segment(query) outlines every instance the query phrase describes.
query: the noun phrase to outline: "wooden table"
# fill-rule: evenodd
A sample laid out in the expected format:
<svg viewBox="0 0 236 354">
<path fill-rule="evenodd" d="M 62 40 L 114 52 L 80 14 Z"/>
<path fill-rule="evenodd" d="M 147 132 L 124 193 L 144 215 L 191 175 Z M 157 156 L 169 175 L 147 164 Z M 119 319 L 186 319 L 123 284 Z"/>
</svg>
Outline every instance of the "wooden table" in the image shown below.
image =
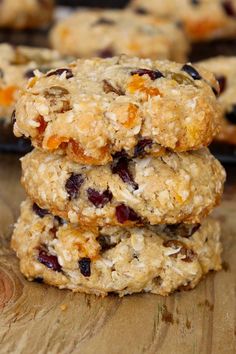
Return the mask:
<svg viewBox="0 0 236 354">
<path fill-rule="evenodd" d="M 20 202 L 25 196 L 19 182 L 20 174 L 20 164 L 16 155 L 0 155 L 0 321 L 0 353 L 35 354 L 68 354 L 72 353 L 87 354 L 198 354 L 236 354 L 236 300 L 235 296 L 236 264 L 236 190 L 236 168 L 230 170 L 230 180 L 227 185 L 223 202 L 220 208 L 215 212 L 215 216 L 222 221 L 224 252 L 224 269 L 220 272 L 211 274 L 193 291 L 178 293 L 166 298 L 147 294 L 128 296 L 121 299 L 115 296 L 111 296 L 103 299 L 81 294 L 73 294 L 72 292 L 26 281 L 20 273 L 17 260 L 14 254 L 9 248 L 9 242 L 13 224 L 18 215 Z"/>
</svg>

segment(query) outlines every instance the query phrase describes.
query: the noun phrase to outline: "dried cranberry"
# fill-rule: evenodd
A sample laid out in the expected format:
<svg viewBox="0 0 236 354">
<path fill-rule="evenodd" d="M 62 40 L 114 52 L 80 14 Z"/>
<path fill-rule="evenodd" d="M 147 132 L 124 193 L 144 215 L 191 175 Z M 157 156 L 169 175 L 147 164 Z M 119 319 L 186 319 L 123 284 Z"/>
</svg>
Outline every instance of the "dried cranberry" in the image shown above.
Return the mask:
<svg viewBox="0 0 236 354">
<path fill-rule="evenodd" d="M 232 1 L 229 0 L 227 1 L 228 0 L 222 2 L 222 4 L 223 8 L 225 12 L 228 16 L 232 17 L 236 16 L 236 12 L 233 5 Z"/>
<path fill-rule="evenodd" d="M 151 147 L 153 142 L 152 141 L 151 139 L 143 139 L 139 141 L 134 150 L 134 157 L 136 157 L 143 156 L 145 153 L 145 149 L 146 147 L 149 148 Z"/>
<path fill-rule="evenodd" d="M 134 210 L 127 206 L 123 204 L 121 204 L 116 207 L 116 217 L 119 223 L 123 224 L 124 223 L 127 221 L 140 221 L 140 218 Z"/>
<path fill-rule="evenodd" d="M 216 78 L 219 84 L 220 88 L 220 94 L 224 92 L 226 87 L 227 80 L 225 76 L 221 75 L 222 76 L 216 76 Z"/>
<path fill-rule="evenodd" d="M 66 73 L 66 79 L 72 78 L 73 76 L 72 70 L 67 68 L 60 68 L 62 69 L 58 69 L 54 71 L 48 73 L 46 76 L 49 77 L 54 75 L 59 76 L 63 74 L 65 71 Z"/>
<path fill-rule="evenodd" d="M 136 69 L 138 70 L 131 71 L 131 75 L 135 75 L 136 74 L 140 76 L 147 75 L 151 78 L 150 79 L 154 81 L 154 80 L 164 77 L 164 75 L 158 70 L 141 69 Z"/>
<path fill-rule="evenodd" d="M 182 68 L 181 70 L 185 72 L 195 80 L 201 80 L 201 77 L 197 70 L 195 68 L 188 64 L 185 64 Z"/>
<path fill-rule="evenodd" d="M 82 174 L 78 174 L 72 173 L 70 177 L 67 180 L 65 186 L 65 188 L 69 196 L 69 200 L 77 199 L 80 188 L 84 181 L 84 178 Z"/>
<path fill-rule="evenodd" d="M 24 74 L 25 77 L 29 79 L 30 78 L 34 77 L 36 75 L 34 73 L 35 69 L 31 69 L 27 70 Z"/>
<path fill-rule="evenodd" d="M 112 166 L 111 165 L 112 173 L 114 174 L 118 174 L 119 176 L 123 181 L 124 182 L 132 186 L 134 190 L 137 190 L 139 187 L 137 183 L 135 182 L 131 173 L 129 170 L 129 160 L 124 155 L 116 160 L 114 160 Z"/>
<path fill-rule="evenodd" d="M 103 17 L 100 18 L 95 22 L 92 24 L 92 27 L 99 25 L 106 25 L 111 26 L 115 24 L 115 21 L 114 20 Z"/>
<path fill-rule="evenodd" d="M 83 257 L 85 258 L 80 259 L 78 263 L 79 263 L 79 265 L 80 271 L 83 276 L 88 277 L 91 275 L 91 259 L 87 257 Z"/>
<path fill-rule="evenodd" d="M 92 188 L 89 188 L 87 191 L 89 201 L 96 207 L 99 208 L 103 208 L 107 203 L 111 201 L 113 196 L 109 189 L 106 190 L 102 192 L 101 193 Z"/>
<path fill-rule="evenodd" d="M 48 253 L 46 250 L 40 248 L 38 256 L 38 261 L 46 266 L 46 267 L 58 272 L 62 271 L 61 270 L 61 266 L 58 261 L 57 257 Z"/>
<path fill-rule="evenodd" d="M 136 9 L 135 7 L 135 12 L 138 14 L 143 15 L 147 15 L 148 13 L 149 12 L 145 9 L 141 7 L 137 7 Z"/>
<path fill-rule="evenodd" d="M 97 55 L 102 58 L 109 58 L 113 56 L 114 56 L 114 50 L 111 48 L 105 48 L 101 50 L 102 51 L 97 52 Z"/>
<path fill-rule="evenodd" d="M 231 111 L 227 112 L 225 116 L 226 118 L 230 123 L 235 125 L 236 123 L 236 105 L 235 103 L 232 107 Z"/>
<path fill-rule="evenodd" d="M 39 207 L 36 203 L 34 203 L 32 209 L 33 207 L 33 211 L 41 218 L 42 218 L 47 215 L 50 214 L 48 210 L 47 209 L 43 209 Z"/>
</svg>

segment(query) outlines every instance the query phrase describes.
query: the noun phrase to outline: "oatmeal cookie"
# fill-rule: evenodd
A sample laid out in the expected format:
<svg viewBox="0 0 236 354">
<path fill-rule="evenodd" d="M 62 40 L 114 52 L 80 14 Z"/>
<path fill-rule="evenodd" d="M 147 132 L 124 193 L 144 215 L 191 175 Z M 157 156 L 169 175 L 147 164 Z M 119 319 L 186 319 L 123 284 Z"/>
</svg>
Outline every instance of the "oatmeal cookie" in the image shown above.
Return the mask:
<svg viewBox="0 0 236 354">
<path fill-rule="evenodd" d="M 151 0 L 147 1 L 141 0 L 132 0 L 131 6 L 135 12 L 146 16 L 150 14 L 165 18 L 171 20 L 178 21 L 191 41 L 204 41 L 217 38 L 236 37 L 236 0 L 158 0 Z"/>
<path fill-rule="evenodd" d="M 66 288 L 76 292 L 82 292 L 104 296 L 111 292 L 115 292 L 121 296 L 139 292 L 149 292 L 165 296 L 178 289 L 189 290 L 196 286 L 202 277 L 211 270 L 221 270 L 221 257 L 220 228 L 218 222 L 207 218 L 201 225 L 188 226 L 184 225 L 168 225 L 140 228 L 127 228 L 111 227 L 89 230 L 71 224 L 67 224 L 63 220 L 44 211 L 28 200 L 22 203 L 21 215 L 16 225 L 12 239 L 12 246 L 20 260 L 21 272 L 30 280 L 47 283 L 56 286 L 61 289 Z"/>
<path fill-rule="evenodd" d="M 236 145 L 236 57 L 228 57 L 220 56 L 203 61 L 198 63 L 205 68 L 213 72 L 218 80 L 220 85 L 220 92 L 219 101 L 223 109 L 223 118 L 220 131 L 218 135 L 216 135 L 215 140 L 230 144 Z"/>
<path fill-rule="evenodd" d="M 117 152 L 124 150 L 131 156 L 135 156 L 140 150 L 154 156 L 161 155 L 166 148 L 178 152 L 198 149 L 209 144 L 219 128 L 220 109 L 216 97 L 219 87 L 214 75 L 203 69 L 199 69 L 189 64 L 179 64 L 167 61 L 152 61 L 148 59 L 131 58 L 123 56 L 106 59 L 99 58 L 79 60 L 63 68 L 51 71 L 46 74 L 37 76 L 30 80 L 22 92 L 16 106 L 16 122 L 14 126 L 14 135 L 30 137 L 34 146 L 47 151 L 55 151 L 66 154 L 68 158 L 79 163 L 102 165 L 112 160 L 112 156 Z"/>
<path fill-rule="evenodd" d="M 158 19 L 154 16 L 150 15 L 144 16 L 129 11 L 119 10 L 82 10 L 75 13 L 63 20 L 58 22 L 52 30 L 51 35 L 51 40 L 52 46 L 64 55 L 73 55 L 82 58 L 90 58 L 94 56 L 107 57 L 123 54 L 145 58 L 158 59 L 168 59 L 180 62 L 185 62 L 188 49 L 188 42 L 181 28 L 176 24 L 163 19 Z"/>
<path fill-rule="evenodd" d="M 54 0 L 2 0 L 0 3 L 0 10 L 1 14 L 0 19 L 0 28 L 24 29 L 29 28 L 38 28 L 47 25 L 52 21 L 54 5 Z"/>
<path fill-rule="evenodd" d="M 29 78 L 34 77 L 34 70 L 39 69 L 42 73 L 51 69 L 68 63 L 73 58 L 62 58 L 56 51 L 43 48 L 35 48 L 23 46 L 14 46 L 4 43 L 0 45 L 0 121 L 3 123 L 8 125 L 11 121 L 11 116 L 13 112 L 20 88 L 27 82 Z"/>
<path fill-rule="evenodd" d="M 154 158 L 130 159 L 124 154 L 118 154 L 112 163 L 105 166 L 96 166 L 82 165 L 69 161 L 67 158 L 54 153 L 49 154 L 36 149 L 21 159 L 23 172 L 22 182 L 31 199 L 37 202 L 41 208 L 47 209 L 73 223 L 79 223 L 83 225 L 120 225 L 118 226 L 168 223 L 173 224 L 181 222 L 190 223 L 200 222 L 202 218 L 209 214 L 220 199 L 225 178 L 225 171 L 218 161 L 213 157 L 207 149 L 203 149 L 198 151 L 185 153 L 167 153 L 164 157 Z"/>
</svg>

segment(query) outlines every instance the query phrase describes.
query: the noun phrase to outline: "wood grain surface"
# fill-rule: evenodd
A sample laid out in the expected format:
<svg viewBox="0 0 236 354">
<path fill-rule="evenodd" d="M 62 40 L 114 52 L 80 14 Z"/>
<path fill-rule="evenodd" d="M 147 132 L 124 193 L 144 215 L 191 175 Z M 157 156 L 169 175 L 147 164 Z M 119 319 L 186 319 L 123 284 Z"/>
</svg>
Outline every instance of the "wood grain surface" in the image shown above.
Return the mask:
<svg viewBox="0 0 236 354">
<path fill-rule="evenodd" d="M 19 213 L 19 203 L 25 196 L 19 182 L 20 174 L 20 166 L 17 155 L 0 155 L 0 353 L 35 354 L 68 354 L 72 353 L 87 354 L 195 354 L 236 354 L 236 299 L 235 295 L 236 265 L 236 185 L 235 168 L 230 170 L 230 180 L 227 184 L 223 203 L 213 214 L 222 221 L 224 252 L 224 269 L 218 273 L 212 273 L 202 281 L 196 289 L 188 292 L 176 293 L 166 298 L 154 295 L 143 294 L 121 298 L 112 295 L 104 299 L 81 294 L 76 294 L 44 285 L 26 281 L 19 271 L 17 259 L 9 247 L 9 242 L 13 225 Z"/>
</svg>

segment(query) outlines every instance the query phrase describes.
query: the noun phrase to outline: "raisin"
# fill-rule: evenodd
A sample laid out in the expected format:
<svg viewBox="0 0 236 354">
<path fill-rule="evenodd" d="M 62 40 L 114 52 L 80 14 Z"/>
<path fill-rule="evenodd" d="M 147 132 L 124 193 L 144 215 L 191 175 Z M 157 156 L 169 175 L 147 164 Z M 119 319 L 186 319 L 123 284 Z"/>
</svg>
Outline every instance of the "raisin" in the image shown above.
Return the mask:
<svg viewBox="0 0 236 354">
<path fill-rule="evenodd" d="M 38 261 L 46 266 L 46 267 L 58 272 L 62 271 L 61 270 L 61 266 L 58 261 L 57 257 L 48 253 L 46 250 L 42 249 L 40 249 L 38 255 Z"/>
<path fill-rule="evenodd" d="M 166 225 L 165 232 L 171 237 L 177 237 L 177 236 L 185 238 L 189 238 L 199 229 L 201 225 L 200 224 L 190 225 L 183 224 L 181 223 L 181 224 Z"/>
<path fill-rule="evenodd" d="M 88 277 L 91 275 L 91 259 L 87 257 L 83 257 L 85 258 L 80 259 L 78 263 L 79 263 L 79 265 L 80 271 L 83 276 Z"/>
<path fill-rule="evenodd" d="M 58 86 L 52 86 L 44 91 L 44 95 L 47 100 L 48 100 L 50 105 L 52 108 L 54 113 L 63 113 L 68 111 L 71 110 L 71 106 L 68 97 L 69 92 L 66 88 Z"/>
<path fill-rule="evenodd" d="M 114 56 L 114 51 L 113 49 L 108 47 L 109 48 L 105 48 L 98 52 L 97 53 L 98 56 L 102 58 L 109 58 L 113 56 Z"/>
<path fill-rule="evenodd" d="M 96 189 L 89 188 L 87 191 L 89 201 L 96 207 L 99 208 L 103 208 L 107 203 L 111 201 L 113 196 L 109 189 L 106 190 L 102 192 L 101 193 L 95 190 Z"/>
<path fill-rule="evenodd" d="M 109 93 L 112 92 L 117 94 L 118 95 L 124 95 L 124 93 L 121 89 L 117 88 L 116 88 L 110 84 L 107 80 L 103 80 L 103 89 L 105 93 Z"/>
<path fill-rule="evenodd" d="M 111 242 L 111 237 L 109 236 L 104 235 L 100 235 L 97 239 L 97 240 L 101 247 L 101 250 L 104 251 L 108 250 L 115 246 L 116 245 Z"/>
<path fill-rule="evenodd" d="M 136 75 L 136 74 L 140 76 L 147 75 L 151 78 L 150 79 L 154 81 L 154 80 L 164 77 L 164 75 L 158 70 L 141 69 L 136 69 L 138 70 L 131 71 L 131 75 Z"/>
<path fill-rule="evenodd" d="M 58 216 L 54 216 L 54 218 L 58 223 L 60 226 L 65 224 L 66 223 L 65 220 Z"/>
<path fill-rule="evenodd" d="M 67 180 L 65 186 L 65 188 L 69 196 L 69 200 L 77 199 L 80 188 L 84 181 L 84 176 L 83 178 L 82 174 L 78 174 L 72 173 L 70 177 Z"/>
<path fill-rule="evenodd" d="M 146 148 L 150 148 L 151 147 L 153 143 L 151 139 L 146 139 L 148 138 L 140 140 L 136 146 L 135 145 L 134 153 L 134 157 L 144 156 L 146 151 L 145 152 Z"/>
<path fill-rule="evenodd" d="M 41 218 L 42 218 L 47 215 L 50 214 L 48 210 L 47 209 L 43 209 L 39 207 L 36 203 L 34 203 L 32 209 L 33 207 L 33 210 L 35 213 L 36 214 Z"/>
<path fill-rule="evenodd" d="M 134 190 L 137 190 L 139 187 L 137 183 L 135 182 L 131 173 L 129 170 L 129 161 L 126 156 L 123 156 L 114 161 L 111 167 L 111 169 L 113 174 L 118 174 L 119 176 L 123 181 L 124 182 L 132 186 Z"/>
<path fill-rule="evenodd" d="M 92 24 L 92 27 L 99 25 L 103 25 L 112 26 L 116 23 L 115 22 L 114 20 L 103 17 L 100 18 L 95 22 Z"/>
<path fill-rule="evenodd" d="M 44 281 L 43 277 L 37 277 L 33 279 L 33 281 L 39 283 L 43 283 Z"/>
<path fill-rule="evenodd" d="M 200 4 L 200 0 L 191 0 L 192 5 L 194 5 L 195 6 Z"/>
<path fill-rule="evenodd" d="M 235 17 L 236 16 L 236 12 L 232 3 L 230 0 L 225 0 L 227 1 L 223 1 L 222 4 L 224 10 L 227 15 L 231 17 Z"/>
<path fill-rule="evenodd" d="M 226 118 L 230 123 L 235 125 L 236 123 L 236 104 L 233 104 L 231 111 L 227 112 L 225 116 Z"/>
<path fill-rule="evenodd" d="M 121 204 L 116 207 L 116 217 L 119 223 L 123 224 L 124 223 L 127 221 L 140 221 L 140 218 L 135 211 L 131 208 L 123 204 Z"/>
<path fill-rule="evenodd" d="M 31 69 L 27 70 L 24 74 L 25 78 L 29 79 L 35 76 L 34 71 L 36 70 L 34 69 Z"/>
<path fill-rule="evenodd" d="M 54 71 L 48 73 L 46 76 L 49 77 L 54 75 L 59 76 L 63 74 L 65 71 L 66 73 L 66 79 L 69 79 L 73 77 L 74 76 L 71 69 L 65 68 L 60 68 L 62 69 L 58 69 Z"/>
<path fill-rule="evenodd" d="M 141 7 L 137 7 L 136 9 L 135 7 L 135 13 L 142 15 L 147 15 L 148 13 L 149 12 L 145 9 Z"/>
<path fill-rule="evenodd" d="M 181 241 L 175 240 L 168 240 L 163 242 L 163 246 L 172 248 L 176 250 L 179 249 L 179 251 L 178 252 L 171 255 L 169 256 L 176 258 L 179 253 L 185 257 L 182 259 L 181 260 L 185 262 L 192 262 L 195 257 L 195 252 L 185 246 Z"/>
<path fill-rule="evenodd" d="M 222 76 L 216 76 L 216 78 L 219 84 L 220 88 L 220 94 L 221 94 L 225 91 L 227 82 L 227 80 L 225 76 L 221 75 Z"/>
<path fill-rule="evenodd" d="M 195 80 L 201 80 L 201 77 L 197 70 L 195 68 L 188 64 L 185 64 L 182 68 L 181 70 L 185 72 Z"/>
</svg>

